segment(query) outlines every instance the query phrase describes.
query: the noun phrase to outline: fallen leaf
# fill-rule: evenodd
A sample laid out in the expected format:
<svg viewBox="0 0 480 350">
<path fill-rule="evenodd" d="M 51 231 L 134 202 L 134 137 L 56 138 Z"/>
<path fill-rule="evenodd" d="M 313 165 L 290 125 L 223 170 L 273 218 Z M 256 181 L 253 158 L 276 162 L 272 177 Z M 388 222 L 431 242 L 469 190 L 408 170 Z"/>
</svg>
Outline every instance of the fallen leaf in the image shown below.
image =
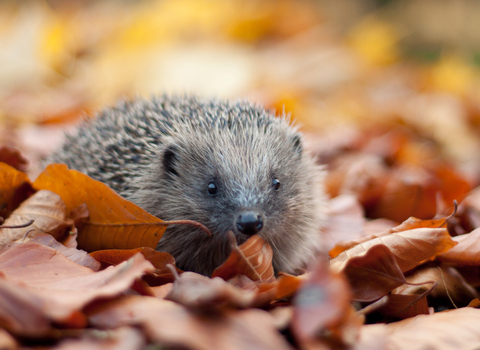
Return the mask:
<svg viewBox="0 0 480 350">
<path fill-rule="evenodd" d="M 352 153 L 348 154 L 344 154 L 336 158 L 329 166 L 330 169 L 325 180 L 325 185 L 328 192 L 333 198 L 339 195 L 354 195 L 362 205 L 367 209 L 375 207 L 385 190 L 385 187 L 389 180 L 389 170 L 381 157 L 375 155 L 364 153 Z"/>
<path fill-rule="evenodd" d="M 432 315 L 421 315 L 386 325 L 388 333 L 388 345 L 393 349 L 443 349 L 447 350 L 468 349 L 475 349 L 480 348 L 480 334 L 478 331 L 478 325 L 480 322 L 480 310 L 466 307 L 461 309 L 451 310 L 436 313 Z"/>
<path fill-rule="evenodd" d="M 408 271 L 424 262 L 425 260 L 433 257 L 440 253 L 447 251 L 457 244 L 451 238 L 446 229 L 424 228 L 419 228 L 381 236 L 357 245 L 343 252 L 331 260 L 331 266 L 338 264 L 342 265 L 345 261 L 366 251 L 372 246 L 380 244 L 386 245 L 394 255 L 397 262 L 402 272 Z"/>
<path fill-rule="evenodd" d="M 188 309 L 196 311 L 210 311 L 219 310 L 227 308 L 246 308 L 252 305 L 255 297 L 255 290 L 243 290 L 232 285 L 219 277 L 211 278 L 192 272 L 185 272 L 176 277 L 171 290 L 165 297 L 166 300 L 171 300 L 187 307 Z"/>
<path fill-rule="evenodd" d="M 398 294 L 392 293 L 387 296 L 387 304 L 376 311 L 380 313 L 385 316 L 403 319 L 414 317 L 421 314 L 428 315 L 430 314 L 427 300 L 426 295 L 404 294 Z"/>
<path fill-rule="evenodd" d="M 384 324 L 376 324 L 372 325 L 365 325 L 360 328 L 360 334 L 359 338 L 356 343 L 352 346 L 351 350 L 383 350 L 387 349 L 387 330 Z"/>
<path fill-rule="evenodd" d="M 169 283 L 167 283 L 159 286 L 155 286 L 151 287 L 151 289 L 153 292 L 155 297 L 162 299 L 169 293 L 173 286 L 173 282 Z"/>
<path fill-rule="evenodd" d="M 109 298 L 114 297 L 129 289 L 132 284 L 146 272 L 153 271 L 153 266 L 143 258 L 142 254 L 137 254 L 128 261 L 114 267 L 98 272 L 94 272 L 90 269 L 79 265 L 71 261 L 54 249 L 34 243 L 28 243 L 16 245 L 0 254 L 0 269 L 10 289 L 14 288 L 27 293 L 29 300 L 36 300 L 35 305 L 40 307 L 43 316 L 58 323 L 67 322 L 87 304 L 99 298 Z M 9 289 L 4 290 L 0 288 L 0 300 L 6 300 L 4 295 Z"/>
<path fill-rule="evenodd" d="M 373 218 L 386 218 L 395 221 L 400 222 L 411 216 L 415 216 L 421 218 L 435 217 L 437 206 L 436 195 L 440 190 L 440 181 L 423 168 L 408 166 L 401 167 L 392 169 L 380 198 L 373 208 L 367 211 L 367 216 Z"/>
<path fill-rule="evenodd" d="M 282 272 L 277 280 L 277 291 L 275 297 L 276 300 L 287 298 L 293 296 L 297 292 L 301 285 L 303 283 L 309 278 L 309 274 L 307 273 L 297 276 L 292 275 Z"/>
<path fill-rule="evenodd" d="M 413 217 L 409 218 L 400 224 L 381 232 L 366 236 L 361 237 L 358 239 L 350 240 L 337 243 L 335 247 L 330 250 L 329 255 L 333 258 L 342 252 L 364 242 L 368 241 L 395 233 L 411 230 L 417 228 L 446 228 L 449 220 L 451 216 L 438 219 L 424 220 Z"/>
<path fill-rule="evenodd" d="M 417 295 L 428 292 L 435 283 L 436 287 L 430 292 L 428 297 L 432 299 L 430 303 L 431 306 L 437 306 L 460 307 L 467 306 L 470 301 L 476 298 L 480 297 L 479 293 L 471 286 L 467 283 L 460 273 L 454 267 L 442 265 L 432 267 L 427 266 L 419 269 L 405 279 L 408 283 L 396 289 L 394 293 Z"/>
<path fill-rule="evenodd" d="M 0 217 L 7 218 L 14 209 L 33 192 L 30 182 L 26 174 L 17 170 L 9 165 L 0 162 Z"/>
<path fill-rule="evenodd" d="M 147 341 L 141 331 L 133 327 L 120 327 L 116 329 L 106 330 L 93 330 L 83 332 L 79 338 L 67 338 L 59 342 L 59 344 L 49 349 L 54 350 L 81 350 L 85 349 L 92 350 L 141 350 L 147 348 Z"/>
<path fill-rule="evenodd" d="M 15 350 L 19 348 L 19 345 L 15 340 L 8 332 L 3 329 L 0 329 L 0 348 L 4 350 Z"/>
<path fill-rule="evenodd" d="M 438 255 L 437 258 L 441 261 L 447 263 L 454 264 L 458 266 L 480 266 L 480 227 L 471 232 L 470 233 L 454 237 L 453 238 L 454 241 L 458 242 L 458 244 L 450 250 Z"/>
<path fill-rule="evenodd" d="M 67 206 L 67 214 L 82 204 L 86 202 L 90 216 L 78 237 L 79 247 L 89 252 L 104 249 L 125 249 L 141 247 L 150 247 L 155 249 L 166 228 L 162 221 L 130 202 L 122 198 L 106 185 L 74 170 L 69 170 L 66 165 L 52 164 L 38 177 L 34 184 L 34 189 L 47 189 L 60 195 Z"/>
<path fill-rule="evenodd" d="M 40 234 L 32 239 L 29 243 L 35 243 L 49 247 L 54 249 L 61 253 L 70 260 L 78 264 L 89 268 L 94 271 L 98 271 L 100 267 L 100 263 L 97 261 L 87 253 L 85 251 L 73 248 L 69 248 L 58 242 L 50 235 Z"/>
<path fill-rule="evenodd" d="M 245 275 L 254 281 L 265 282 L 271 282 L 275 281 L 274 273 L 272 264 L 273 252 L 268 243 L 258 235 L 254 235 L 241 245 L 237 246 L 233 233 L 230 238 L 232 246 L 230 255 L 224 263 L 213 271 L 212 277 L 220 277 L 227 280 L 237 275 Z"/>
<path fill-rule="evenodd" d="M 48 233 L 58 240 L 62 237 L 67 229 L 73 227 L 73 220 L 69 220 L 66 215 L 66 206 L 58 194 L 45 190 L 41 190 L 23 202 L 9 217 L 2 226 L 19 226 L 33 220 L 32 224 L 23 228 L 4 228 L 0 230 L 0 247 L 26 236 L 28 232 L 28 238 L 32 238 L 42 233 Z"/>
<path fill-rule="evenodd" d="M 354 195 L 340 195 L 328 201 L 328 214 L 321 232 L 325 236 L 323 244 L 328 251 L 335 246 L 335 244 L 341 241 L 350 241 L 359 238 L 361 235 L 365 221 L 363 208 Z"/>
<path fill-rule="evenodd" d="M 157 270 L 156 273 L 169 273 L 170 271 L 167 267 L 168 264 L 175 265 L 175 259 L 169 254 L 164 252 L 160 252 L 148 247 L 135 248 L 137 249 L 122 250 L 118 249 L 113 250 L 101 250 L 90 253 L 90 256 L 99 262 L 105 267 L 118 264 L 129 259 L 134 255 L 138 253 L 142 254 L 146 260 L 150 261 Z"/>
<path fill-rule="evenodd" d="M 94 258 L 96 261 L 100 262 L 103 268 L 113 265 L 117 265 L 129 259 L 134 255 L 138 253 L 142 254 L 146 260 L 150 261 L 155 268 L 155 271 L 147 273 L 143 278 L 150 286 L 157 286 L 174 281 L 174 276 L 171 271 L 167 266 L 169 264 L 174 266 L 178 273 L 184 272 L 183 271 L 175 267 L 175 259 L 168 253 L 164 252 L 160 252 L 148 247 L 126 250 L 101 250 L 90 253 L 90 256 Z"/>
<path fill-rule="evenodd" d="M 5 146 L 0 146 L 0 161 L 20 171 L 24 172 L 27 170 L 28 160 L 25 158 L 23 156 L 18 149 L 7 145 L 3 145 Z"/>
<path fill-rule="evenodd" d="M 148 338 L 167 347 L 201 350 L 221 349 L 230 350 L 242 350 L 254 347 L 260 350 L 281 350 L 292 349 L 290 345 L 283 339 L 274 327 L 273 318 L 265 311 L 256 309 L 242 310 L 231 310 L 214 317 L 210 317 L 190 312 L 184 307 L 171 301 L 158 299 L 133 296 L 128 296 L 90 308 L 87 313 L 90 324 L 95 327 L 108 328 L 115 328 L 121 325 L 133 325 L 140 326 L 145 332 Z"/>
<path fill-rule="evenodd" d="M 334 259 L 331 262 L 330 268 L 334 271 L 338 272 L 342 271 L 346 276 L 352 289 L 352 299 L 365 302 L 377 300 L 399 286 L 406 282 L 405 278 L 397 263 L 394 254 L 390 251 L 388 247 L 382 244 L 370 246 L 366 251 L 362 252 L 343 261 Z"/>
<path fill-rule="evenodd" d="M 47 334 L 51 328 L 51 321 L 47 311 L 48 304 L 40 297 L 26 289 L 18 286 L 0 277 L 0 320 L 2 327 L 12 333 L 17 335 L 39 337 Z M 63 320 L 69 316 L 67 312 L 67 315 L 62 315 Z"/>
<path fill-rule="evenodd" d="M 351 314 L 351 308 L 350 304 L 351 294 L 348 283 L 344 275 L 333 271 L 329 269 L 327 261 L 319 259 L 313 271 L 309 273 L 309 277 L 298 291 L 293 301 L 294 311 L 291 328 L 294 335 L 299 342 L 307 344 L 315 340 L 319 334 L 323 334 L 329 330 L 340 344 L 345 340 L 341 331 L 343 326 L 348 325 Z M 355 327 L 351 330 L 356 333 Z"/>
</svg>

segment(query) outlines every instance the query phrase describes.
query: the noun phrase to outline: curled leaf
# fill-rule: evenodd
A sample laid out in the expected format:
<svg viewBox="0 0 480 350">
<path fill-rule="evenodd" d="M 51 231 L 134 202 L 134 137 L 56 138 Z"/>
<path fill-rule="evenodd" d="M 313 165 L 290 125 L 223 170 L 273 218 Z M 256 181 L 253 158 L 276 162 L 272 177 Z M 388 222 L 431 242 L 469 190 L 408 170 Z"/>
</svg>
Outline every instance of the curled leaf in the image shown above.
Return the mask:
<svg viewBox="0 0 480 350">
<path fill-rule="evenodd" d="M 23 202 L 21 206 L 14 211 L 2 226 L 17 227 L 15 228 L 7 228 L 0 230 L 0 247 L 19 239 L 28 234 L 30 238 L 42 233 L 47 233 L 58 239 L 62 237 L 67 229 L 73 227 L 73 220 L 68 219 L 66 215 L 66 207 L 59 195 L 47 190 L 43 190 L 38 192 Z M 33 224 L 20 228 L 24 224 L 33 220 Z"/>
<path fill-rule="evenodd" d="M 238 275 L 245 275 L 254 281 L 265 282 L 273 282 L 275 278 L 272 264 L 273 252 L 269 244 L 258 235 L 254 235 L 241 245 L 237 245 L 234 235 L 230 232 L 230 237 L 232 248 L 231 254 L 223 264 L 213 271 L 212 277 L 221 277 L 226 280 Z"/>
</svg>

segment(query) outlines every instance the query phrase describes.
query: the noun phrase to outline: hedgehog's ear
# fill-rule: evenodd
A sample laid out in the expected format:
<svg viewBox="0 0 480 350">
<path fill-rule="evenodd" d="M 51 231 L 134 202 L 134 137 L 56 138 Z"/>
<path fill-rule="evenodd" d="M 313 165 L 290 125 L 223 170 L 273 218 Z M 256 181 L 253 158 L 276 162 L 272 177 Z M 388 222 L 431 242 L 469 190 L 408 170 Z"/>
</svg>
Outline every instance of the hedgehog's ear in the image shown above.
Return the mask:
<svg viewBox="0 0 480 350">
<path fill-rule="evenodd" d="M 302 138 L 300 134 L 295 134 L 292 139 L 292 142 L 295 153 L 296 152 L 300 155 L 301 155 L 303 151 L 303 147 Z"/>
<path fill-rule="evenodd" d="M 171 176 L 173 175 L 178 176 L 178 173 L 175 168 L 175 164 L 178 159 L 177 156 L 178 151 L 178 147 L 177 146 L 172 144 L 166 147 L 163 152 L 163 164 L 165 172 L 167 175 Z"/>
</svg>

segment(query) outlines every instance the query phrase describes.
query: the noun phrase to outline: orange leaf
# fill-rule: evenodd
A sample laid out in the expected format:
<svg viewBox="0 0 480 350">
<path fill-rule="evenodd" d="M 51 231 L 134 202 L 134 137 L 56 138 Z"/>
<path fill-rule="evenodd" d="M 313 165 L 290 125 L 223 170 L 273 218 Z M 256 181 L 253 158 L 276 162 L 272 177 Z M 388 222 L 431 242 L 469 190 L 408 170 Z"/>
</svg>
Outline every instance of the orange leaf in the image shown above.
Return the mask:
<svg viewBox="0 0 480 350">
<path fill-rule="evenodd" d="M 0 162 L 0 217 L 4 218 L 8 217 L 13 210 L 33 191 L 29 180 L 26 174 L 17 170 L 6 164 Z"/>
<path fill-rule="evenodd" d="M 97 251 L 90 253 L 93 258 L 104 265 L 108 266 L 113 265 L 117 265 L 129 259 L 133 256 L 138 253 L 142 254 L 146 260 L 150 261 L 157 270 L 157 273 L 166 272 L 170 272 L 170 270 L 166 267 L 168 264 L 175 265 L 175 259 L 170 254 L 163 252 L 159 252 L 151 248 L 145 247 L 127 250 L 105 250 Z"/>
<path fill-rule="evenodd" d="M 392 234 L 417 228 L 447 228 L 447 221 L 452 217 L 450 216 L 438 219 L 424 220 L 418 219 L 414 217 L 410 217 L 399 225 L 396 226 L 380 233 L 362 237 L 358 239 L 337 243 L 337 245 L 329 251 L 329 255 L 333 258 L 342 252 L 364 242 L 366 242 L 376 238 L 378 238 Z"/>
<path fill-rule="evenodd" d="M 341 270 L 350 258 L 363 254 L 367 250 L 374 245 L 383 244 L 393 253 L 398 264 L 403 273 L 421 264 L 427 259 L 431 258 L 440 253 L 447 251 L 457 244 L 451 238 L 446 229 L 421 228 L 395 233 L 372 239 L 343 252 L 335 258 L 331 260 L 331 266 L 337 270 Z"/>
<path fill-rule="evenodd" d="M 304 274 L 297 276 L 292 275 L 282 272 L 282 273 L 277 280 L 277 291 L 274 299 L 281 299 L 289 297 L 295 294 L 300 287 L 303 282 L 308 279 L 309 274 Z"/>
<path fill-rule="evenodd" d="M 80 248 L 90 251 L 112 248 L 119 249 L 125 249 L 141 247 L 147 247 L 156 248 L 158 242 L 162 236 L 166 227 L 163 221 L 145 211 L 134 204 L 124 199 L 106 185 L 74 170 L 69 170 L 65 164 L 52 164 L 38 177 L 34 184 L 35 189 L 47 189 L 60 195 L 66 204 L 68 213 L 82 204 L 86 203 L 90 214 L 90 218 L 82 229 L 77 239 Z"/>
<path fill-rule="evenodd" d="M 271 282 L 275 281 L 274 273 L 272 264 L 273 252 L 269 244 L 258 235 L 254 235 L 241 245 L 238 246 L 232 232 L 230 236 L 232 247 L 232 251 L 226 261 L 220 266 L 214 270 L 211 277 L 220 277 L 227 280 L 237 275 L 245 275 L 254 281 L 267 282 Z"/>
</svg>

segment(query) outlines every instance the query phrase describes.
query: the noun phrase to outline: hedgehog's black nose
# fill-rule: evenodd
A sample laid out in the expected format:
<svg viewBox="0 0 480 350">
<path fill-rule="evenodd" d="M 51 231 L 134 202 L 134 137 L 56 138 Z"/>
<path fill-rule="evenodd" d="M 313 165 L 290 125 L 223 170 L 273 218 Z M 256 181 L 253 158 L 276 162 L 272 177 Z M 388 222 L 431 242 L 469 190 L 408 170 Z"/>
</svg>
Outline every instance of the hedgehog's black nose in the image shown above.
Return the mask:
<svg viewBox="0 0 480 350">
<path fill-rule="evenodd" d="M 238 217 L 236 223 L 237 229 L 242 233 L 250 236 L 256 234 L 262 229 L 263 225 L 263 221 L 260 215 L 256 212 L 242 212 Z"/>
</svg>

